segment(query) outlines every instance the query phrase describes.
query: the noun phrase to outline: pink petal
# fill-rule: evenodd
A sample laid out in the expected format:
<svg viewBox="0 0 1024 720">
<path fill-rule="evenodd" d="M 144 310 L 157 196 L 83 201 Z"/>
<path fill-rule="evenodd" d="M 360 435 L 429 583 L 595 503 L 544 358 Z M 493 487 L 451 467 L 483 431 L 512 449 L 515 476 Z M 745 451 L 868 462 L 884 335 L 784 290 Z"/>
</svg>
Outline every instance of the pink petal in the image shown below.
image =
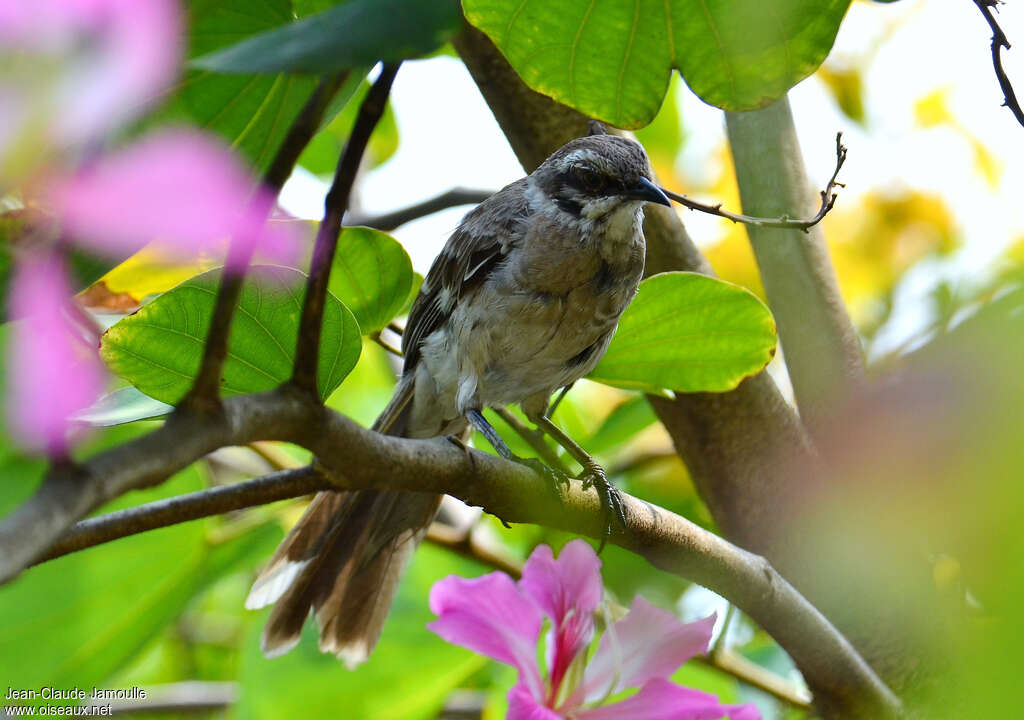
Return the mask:
<svg viewBox="0 0 1024 720">
<path fill-rule="evenodd" d="M 509 691 L 507 698 L 508 702 L 508 709 L 505 720 L 566 720 L 564 716 L 546 707 L 536 700 L 529 690 L 523 684 L 518 684 Z"/>
<path fill-rule="evenodd" d="M 520 586 L 544 611 L 552 622 L 552 629 L 546 639 L 546 658 L 550 676 L 549 681 L 553 694 L 558 694 L 563 677 L 576 656 L 589 645 L 594 633 L 593 612 L 601 601 L 602 585 L 600 571 L 601 563 L 593 549 L 585 541 L 577 539 L 564 546 L 556 562 L 549 546 L 541 545 L 534 550 L 524 568 Z"/>
<path fill-rule="evenodd" d="M 654 678 L 666 678 L 693 656 L 706 652 L 715 622 L 715 615 L 692 623 L 682 623 L 673 614 L 652 605 L 641 596 L 637 596 L 629 613 L 605 631 L 598 648 L 588 666 L 582 687 L 588 701 L 594 701 L 627 688 L 639 686 Z"/>
<path fill-rule="evenodd" d="M 5 48 L 31 60 L 13 67 L 6 75 L 6 86 L 0 89 L 0 106 L 19 93 L 8 96 L 8 89 L 30 90 L 33 117 L 50 119 L 52 126 L 44 131 L 57 144 L 63 146 L 97 140 L 139 112 L 141 108 L 167 88 L 175 77 L 181 60 L 182 28 L 180 5 L 173 0 L 0 0 L 0 40 Z M 25 127 L 26 133 L 40 130 L 34 127 Z"/>
<path fill-rule="evenodd" d="M 170 253 L 190 259 L 200 253 L 222 248 L 229 236 L 251 249 L 259 249 L 279 262 L 288 262 L 298 248 L 285 224 L 265 222 L 275 199 L 262 189 L 254 194 L 254 182 L 229 149 L 199 132 L 173 129 L 149 136 L 133 146 L 102 159 L 73 176 L 51 182 L 47 196 L 73 239 L 101 251 L 123 257 L 153 240 Z"/>
<path fill-rule="evenodd" d="M 6 411 L 9 431 L 22 446 L 55 455 L 64 455 L 68 448 L 68 417 L 93 403 L 104 387 L 105 373 L 95 347 L 89 347 L 69 317 L 71 292 L 63 263 L 54 255 L 26 257 L 18 262 L 11 288 L 9 306 L 13 320 L 7 351 L 8 365 Z"/>
<path fill-rule="evenodd" d="M 602 594 L 602 582 L 600 572 L 601 562 L 589 544 L 582 540 L 577 539 L 570 542 L 563 548 L 557 561 L 553 557 L 551 549 L 548 545 L 540 545 L 533 551 L 524 568 L 519 585 L 544 611 L 556 626 L 572 611 L 583 614 L 592 614 L 599 604 Z"/>
<path fill-rule="evenodd" d="M 536 647 L 542 624 L 541 612 L 529 599 L 522 594 L 507 574 L 496 572 L 471 580 L 451 575 L 435 583 L 430 592 L 430 608 L 439 617 L 427 627 L 448 641 L 518 668 L 521 680 L 536 697 L 541 697 L 541 680 L 536 658 Z"/>
<path fill-rule="evenodd" d="M 619 702 L 577 712 L 574 716 L 577 720 L 620 720 L 625 717 L 634 720 L 718 720 L 725 718 L 732 720 L 760 720 L 760 713 L 754 705 L 721 705 L 715 696 L 675 684 L 663 679 L 652 679 L 637 694 Z"/>
</svg>

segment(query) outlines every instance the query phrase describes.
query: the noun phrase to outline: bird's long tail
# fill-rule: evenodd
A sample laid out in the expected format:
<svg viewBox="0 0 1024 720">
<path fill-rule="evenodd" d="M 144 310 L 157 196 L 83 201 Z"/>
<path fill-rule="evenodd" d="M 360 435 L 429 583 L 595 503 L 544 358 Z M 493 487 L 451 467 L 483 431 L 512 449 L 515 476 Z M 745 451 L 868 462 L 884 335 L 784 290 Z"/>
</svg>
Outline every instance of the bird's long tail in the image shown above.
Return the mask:
<svg viewBox="0 0 1024 720">
<path fill-rule="evenodd" d="M 369 490 L 350 492 L 322 492 L 317 495 L 295 527 L 288 534 L 254 584 L 245 605 L 253 610 L 277 602 L 262 635 L 261 648 L 270 658 L 285 653 L 297 644 L 306 619 L 312 610 L 319 626 L 321 651 L 334 653 L 351 668 L 366 660 L 378 640 L 404 570 L 437 511 L 442 496 L 423 493 Z M 393 399 L 374 425 L 376 431 L 398 436 L 411 436 L 409 427 L 413 392 L 411 378 L 400 383 Z"/>
</svg>

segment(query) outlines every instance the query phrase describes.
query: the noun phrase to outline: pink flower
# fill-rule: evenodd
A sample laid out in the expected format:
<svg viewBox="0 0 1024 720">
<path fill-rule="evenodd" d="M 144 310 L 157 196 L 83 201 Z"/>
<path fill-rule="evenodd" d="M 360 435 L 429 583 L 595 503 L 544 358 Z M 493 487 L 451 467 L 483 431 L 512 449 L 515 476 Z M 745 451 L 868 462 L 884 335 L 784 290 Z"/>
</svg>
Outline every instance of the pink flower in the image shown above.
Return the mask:
<svg viewBox="0 0 1024 720">
<path fill-rule="evenodd" d="M 628 614 L 606 630 L 589 662 L 586 656 L 595 632 L 593 615 L 603 596 L 599 560 L 587 542 L 575 540 L 566 545 L 557 561 L 548 546 L 539 546 L 529 557 L 518 585 L 498 571 L 474 580 L 450 576 L 433 585 L 429 605 L 439 619 L 427 626 L 446 640 L 518 668 L 519 680 L 509 693 L 508 720 L 611 720 L 624 717 L 636 720 L 759 720 L 760 714 L 753 705 L 721 705 L 714 696 L 671 683 L 667 678 L 688 659 L 707 650 L 715 616 L 686 624 L 638 596 Z M 546 677 L 537 660 L 537 645 L 545 616 L 551 624 L 546 640 Z M 631 687 L 640 687 L 638 693 L 618 702 L 606 703 L 607 698 Z"/>
<path fill-rule="evenodd" d="M 24 446 L 58 456 L 65 455 L 69 445 L 67 417 L 93 403 L 103 389 L 106 374 L 95 348 L 90 346 L 83 332 L 73 321 L 75 310 L 71 302 L 72 293 L 63 263 L 56 254 L 33 254 L 19 260 L 11 286 L 9 301 L 11 315 L 14 320 L 8 340 L 7 410 L 8 428 L 13 437 Z"/>
<path fill-rule="evenodd" d="M 181 58 L 182 24 L 178 0 L 0 0 L 0 185 L 7 176 L 19 177 L 32 169 L 34 161 L 51 150 L 65 150 L 101 138 L 134 116 L 168 87 L 175 78 Z M 35 146 L 33 153 L 21 152 L 27 143 Z"/>
<path fill-rule="evenodd" d="M 265 190 L 255 190 L 255 182 L 228 147 L 197 131 L 178 129 L 151 134 L 130 147 L 104 157 L 69 176 L 51 178 L 43 192 L 47 204 L 55 210 L 67 233 L 74 241 L 106 254 L 124 257 L 153 241 L 163 250 L 187 258 L 222 247 L 230 237 L 278 263 L 293 262 L 298 245 L 282 223 L 265 223 L 275 199 Z"/>
</svg>

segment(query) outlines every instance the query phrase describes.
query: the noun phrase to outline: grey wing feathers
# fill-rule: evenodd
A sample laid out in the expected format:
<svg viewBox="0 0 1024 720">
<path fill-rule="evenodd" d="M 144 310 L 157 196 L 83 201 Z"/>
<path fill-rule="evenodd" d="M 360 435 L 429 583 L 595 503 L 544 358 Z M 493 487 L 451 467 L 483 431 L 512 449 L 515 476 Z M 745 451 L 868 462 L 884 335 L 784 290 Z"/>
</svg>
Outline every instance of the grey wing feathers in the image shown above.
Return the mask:
<svg viewBox="0 0 1024 720">
<path fill-rule="evenodd" d="M 482 282 L 505 257 L 521 233 L 521 224 L 528 211 L 525 195 L 526 182 L 525 178 L 506 187 L 480 204 L 464 218 L 432 265 L 411 310 L 403 337 L 402 347 L 405 358 L 404 369 L 407 374 L 419 360 L 419 344 L 444 323 L 458 299 L 468 291 Z"/>
</svg>

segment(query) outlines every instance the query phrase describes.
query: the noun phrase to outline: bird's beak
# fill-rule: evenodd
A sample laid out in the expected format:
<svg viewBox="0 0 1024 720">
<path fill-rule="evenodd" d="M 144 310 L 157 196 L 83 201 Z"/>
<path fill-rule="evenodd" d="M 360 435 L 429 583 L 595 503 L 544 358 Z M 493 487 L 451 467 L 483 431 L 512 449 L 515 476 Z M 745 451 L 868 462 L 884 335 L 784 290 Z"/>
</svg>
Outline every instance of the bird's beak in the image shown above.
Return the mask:
<svg viewBox="0 0 1024 720">
<path fill-rule="evenodd" d="M 639 182 L 632 188 L 627 191 L 626 196 L 632 199 L 643 200 L 667 206 L 670 206 L 670 201 L 661 189 L 645 177 L 640 177 Z"/>
</svg>

